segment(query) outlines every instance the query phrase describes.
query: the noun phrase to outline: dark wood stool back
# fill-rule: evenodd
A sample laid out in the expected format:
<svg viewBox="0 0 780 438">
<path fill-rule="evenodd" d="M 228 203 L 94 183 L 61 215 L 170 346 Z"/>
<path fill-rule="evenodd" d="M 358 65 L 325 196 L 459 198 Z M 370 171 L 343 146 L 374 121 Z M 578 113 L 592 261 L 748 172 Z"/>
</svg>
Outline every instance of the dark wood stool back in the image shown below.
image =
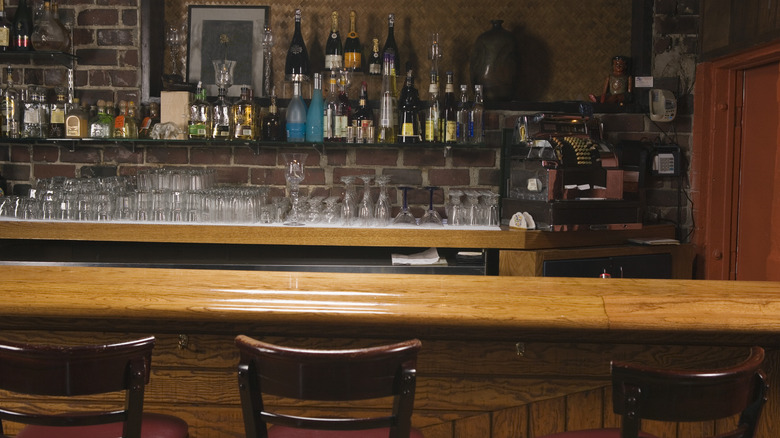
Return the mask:
<svg viewBox="0 0 780 438">
<path fill-rule="evenodd" d="M 291 348 L 266 343 L 241 335 L 235 341 L 240 351 L 240 362 L 238 366 L 238 379 L 247 438 L 268 437 L 267 423 L 278 425 L 270 430 L 291 428 L 330 431 L 341 431 L 341 436 L 354 436 L 342 431 L 382 429 L 385 437 L 398 438 L 410 436 L 416 381 L 416 358 L 421 345 L 419 339 L 394 344 L 362 349 L 340 350 L 318 350 Z M 392 412 L 388 416 L 365 418 L 349 418 L 303 417 L 267 411 L 264 403 L 263 394 L 301 400 L 336 401 L 362 400 L 389 397 L 394 397 Z M 296 432 L 274 436 L 311 436 Z M 414 436 L 421 436 L 418 431 L 414 431 Z M 318 434 L 314 436 L 332 436 Z"/>
<path fill-rule="evenodd" d="M 767 396 L 768 387 L 765 375 L 761 368 L 764 358 L 764 350 L 759 347 L 752 347 L 748 358 L 737 365 L 720 369 L 695 371 L 653 368 L 622 362 L 612 363 L 613 403 L 614 412 L 622 417 L 622 438 L 637 438 L 641 419 L 678 422 L 714 420 L 741 414 L 738 426 L 733 432 L 718 435 L 718 438 L 752 438 Z"/>
<path fill-rule="evenodd" d="M 152 351 L 155 343 L 154 336 L 131 341 L 106 345 L 70 346 L 55 346 L 12 343 L 0 343 L 0 389 L 30 395 L 72 397 L 126 391 L 124 405 L 115 410 L 95 412 L 91 411 L 60 412 L 49 414 L 38 413 L 0 407 L 0 434 L 3 433 L 2 420 L 31 425 L 23 429 L 17 436 L 37 436 L 42 433 L 51 436 L 77 436 L 90 437 L 92 432 L 104 432 L 109 429 L 92 427 L 98 425 L 113 425 L 110 430 L 120 432 L 123 438 L 140 438 L 142 433 L 144 393 L 145 385 L 149 382 Z M 155 428 L 165 427 L 165 433 L 152 432 L 151 436 L 187 436 L 187 424 L 176 417 L 157 415 L 154 419 Z M 51 427 L 64 428 L 56 430 Z"/>
</svg>

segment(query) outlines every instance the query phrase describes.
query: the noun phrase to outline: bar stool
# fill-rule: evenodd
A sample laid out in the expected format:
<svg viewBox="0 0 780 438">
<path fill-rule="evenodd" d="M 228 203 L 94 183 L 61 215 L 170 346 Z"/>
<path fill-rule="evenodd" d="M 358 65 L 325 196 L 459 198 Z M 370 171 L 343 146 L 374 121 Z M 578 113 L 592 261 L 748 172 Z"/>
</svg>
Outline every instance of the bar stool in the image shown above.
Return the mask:
<svg viewBox="0 0 780 438">
<path fill-rule="evenodd" d="M 124 391 L 126 396 L 121 400 L 122 407 L 112 411 L 99 411 L 69 410 L 65 413 L 43 414 L 17 409 L 0 408 L 0 435 L 4 434 L 2 420 L 27 424 L 15 437 L 20 438 L 114 438 L 187 438 L 189 425 L 180 418 L 168 415 L 143 413 L 144 389 L 149 380 L 152 350 L 155 342 L 154 336 L 131 341 L 106 345 L 92 345 L 71 347 L 14 343 L 0 343 L 0 389 L 27 395 L 77 398 L 82 396 Z"/>
<path fill-rule="evenodd" d="M 681 370 L 646 367 L 622 362 L 611 363 L 613 411 L 621 417 L 621 428 L 570 431 L 536 438 L 657 438 L 650 434 L 640 431 L 641 419 L 675 422 L 693 422 L 714 420 L 741 414 L 737 427 L 733 431 L 719 434 L 718 437 L 742 438 L 752 438 L 767 396 L 768 387 L 765 375 L 761 368 L 764 358 L 764 350 L 759 347 L 752 347 L 748 358 L 735 366 L 710 370 Z"/>
<path fill-rule="evenodd" d="M 416 380 L 416 360 L 421 344 L 418 339 L 373 348 L 343 350 L 318 350 L 291 348 L 266 343 L 240 334 L 235 341 L 240 353 L 238 380 L 247 438 L 338 438 L 358 437 L 423 438 L 422 434 L 411 426 Z M 263 394 L 298 400 L 349 401 L 393 397 L 392 411 L 389 416 L 362 418 L 350 417 L 302 417 L 266 410 Z"/>
</svg>

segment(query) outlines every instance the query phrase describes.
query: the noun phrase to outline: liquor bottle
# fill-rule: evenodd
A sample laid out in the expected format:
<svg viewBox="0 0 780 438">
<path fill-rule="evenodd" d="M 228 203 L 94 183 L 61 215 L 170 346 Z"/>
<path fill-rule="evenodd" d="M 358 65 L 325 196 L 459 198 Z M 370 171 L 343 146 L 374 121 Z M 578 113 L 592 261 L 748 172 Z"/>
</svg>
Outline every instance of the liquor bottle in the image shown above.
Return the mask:
<svg viewBox="0 0 780 438">
<path fill-rule="evenodd" d="M 308 81 L 310 72 L 309 59 L 307 49 L 301 33 L 301 10 L 296 8 L 295 17 L 295 25 L 294 34 L 287 53 L 285 68 L 285 80 L 295 82 Z"/>
<path fill-rule="evenodd" d="M 396 117 L 397 101 L 393 91 L 394 90 L 391 84 L 390 68 L 383 68 L 382 83 L 382 92 L 380 102 L 380 115 L 378 120 L 377 143 L 396 143 L 396 130 L 394 120 Z M 384 65 L 392 62 L 389 58 L 384 58 Z"/>
<path fill-rule="evenodd" d="M 293 81 L 293 94 L 286 112 L 286 133 L 288 142 L 305 142 L 307 110 L 306 105 L 301 95 L 301 81 Z"/>
<path fill-rule="evenodd" d="M 426 142 L 441 142 L 441 105 L 439 95 L 438 74 L 434 71 L 432 71 L 430 76 L 429 95 L 429 103 L 425 118 L 425 131 L 424 138 Z"/>
<path fill-rule="evenodd" d="M 482 92 L 482 85 L 478 84 L 474 86 L 474 102 L 470 111 L 469 120 L 469 134 L 470 142 L 474 144 L 480 144 L 484 143 L 484 106 Z"/>
<path fill-rule="evenodd" d="M 305 138 L 307 142 L 321 143 L 324 139 L 324 103 L 321 77 L 321 73 L 314 73 L 314 87 L 311 101 L 307 112 L 306 127 L 306 134 Z"/>
<path fill-rule="evenodd" d="M 149 107 L 148 114 L 144 118 L 141 123 L 139 127 L 139 138 L 147 139 L 151 138 L 152 128 L 161 122 L 160 111 L 158 102 L 150 102 Z"/>
<path fill-rule="evenodd" d="M 0 52 L 6 52 L 12 49 L 12 23 L 8 19 L 5 12 L 4 6 L 5 0 L 0 0 Z"/>
<path fill-rule="evenodd" d="M 2 125 L 1 129 L 2 137 L 9 138 L 19 138 L 21 129 L 20 110 L 20 98 L 19 93 L 13 83 L 12 70 L 10 64 L 6 69 L 6 76 L 7 80 L 2 93 L 2 100 L 0 100 L 0 112 L 2 115 Z"/>
<path fill-rule="evenodd" d="M 400 60 L 398 52 L 398 48 L 394 36 L 394 14 L 388 14 L 388 33 L 382 52 L 383 58 L 391 57 L 393 61 L 390 65 L 383 63 L 383 69 L 389 67 L 392 69 L 391 76 L 396 77 L 396 69 L 401 68 Z M 383 75 L 386 72 L 382 71 Z"/>
<path fill-rule="evenodd" d="M 341 141 L 338 134 L 340 130 L 338 125 L 339 121 L 338 115 L 340 104 L 338 97 L 337 84 L 337 71 L 331 71 L 329 81 L 329 90 L 326 102 L 324 103 L 323 122 L 323 135 L 324 141 L 332 142 Z"/>
<path fill-rule="evenodd" d="M 457 143 L 465 144 L 469 142 L 468 130 L 471 105 L 468 96 L 468 85 L 460 85 L 460 100 L 457 109 L 457 129 L 456 131 Z"/>
<path fill-rule="evenodd" d="M 444 143 L 451 144 L 457 142 L 457 105 L 455 93 L 453 73 L 449 70 L 446 74 L 446 79 L 442 121 L 442 139 Z"/>
<path fill-rule="evenodd" d="M 29 86 L 22 91 L 22 105 L 23 111 L 21 138 L 39 138 L 43 137 L 41 113 L 39 100 L 37 96 L 37 88 L 34 86 Z"/>
<path fill-rule="evenodd" d="M 231 138 L 245 140 L 254 140 L 256 136 L 256 113 L 252 89 L 248 87 L 242 87 L 239 100 L 232 106 L 233 128 L 233 134 Z"/>
<path fill-rule="evenodd" d="M 337 127 L 336 135 L 343 141 L 350 142 L 350 137 L 348 134 L 348 127 L 351 126 L 352 116 L 352 110 L 347 90 L 349 85 L 348 78 L 348 72 L 342 72 L 338 80 L 338 87 L 339 93 L 338 97 L 339 105 Z"/>
<path fill-rule="evenodd" d="M 129 101 L 127 108 L 126 129 L 126 134 L 127 138 L 137 139 L 139 134 L 139 128 L 138 109 L 134 101 Z"/>
<path fill-rule="evenodd" d="M 13 26 L 13 50 L 26 51 L 32 49 L 30 39 L 33 28 L 33 21 L 31 8 L 28 5 L 26 0 L 20 0 L 14 17 Z"/>
<path fill-rule="evenodd" d="M 400 134 L 398 137 L 398 142 L 403 143 L 417 143 L 421 141 L 419 119 L 418 115 L 419 109 L 419 96 L 418 91 L 414 86 L 414 78 L 412 69 L 408 67 L 407 71 L 405 85 L 401 93 L 399 114 Z"/>
<path fill-rule="evenodd" d="M 66 50 L 69 43 L 69 36 L 67 32 L 58 22 L 53 15 L 51 7 L 51 2 L 44 0 L 42 16 L 35 23 L 30 38 L 33 49 L 37 51 L 62 51 Z"/>
<path fill-rule="evenodd" d="M 263 141 L 278 141 L 282 140 L 281 134 L 280 123 L 277 104 L 276 100 L 275 87 L 272 87 L 271 90 L 269 110 L 269 113 L 264 116 L 262 120 L 261 136 Z"/>
<path fill-rule="evenodd" d="M 377 38 L 373 38 L 373 44 L 372 53 L 369 62 L 369 75 L 373 75 L 377 76 L 382 74 L 382 57 L 379 51 L 379 41 Z"/>
<path fill-rule="evenodd" d="M 373 111 L 367 105 L 368 100 L 367 83 L 363 80 L 361 87 L 358 106 L 353 115 L 353 124 L 356 138 L 355 143 L 373 143 L 374 139 L 374 124 Z"/>
<path fill-rule="evenodd" d="M 106 109 L 106 102 L 101 99 L 97 101 L 97 114 L 89 120 L 89 137 L 94 138 L 111 138 L 113 135 L 113 129 L 114 121 L 111 115 L 109 115 Z"/>
<path fill-rule="evenodd" d="M 356 30 L 356 13 L 354 10 L 350 12 L 350 29 L 345 42 L 344 55 L 344 67 L 355 72 L 362 72 L 362 49 L 359 36 Z"/>
<path fill-rule="evenodd" d="M 325 68 L 329 70 L 337 69 L 341 69 L 343 65 L 343 55 L 344 55 L 342 43 L 338 29 L 338 13 L 333 10 L 331 17 L 331 30 L 326 43 L 325 60 Z"/>
<path fill-rule="evenodd" d="M 48 130 L 47 137 L 50 138 L 61 138 L 65 137 L 65 115 L 67 111 L 66 92 L 65 88 L 59 86 L 56 90 L 56 101 L 50 105 Z"/>
<path fill-rule="evenodd" d="M 88 137 L 88 115 L 82 107 L 79 99 L 74 97 L 72 106 L 66 115 L 65 126 L 66 124 L 66 138 L 84 138 Z"/>
<path fill-rule="evenodd" d="M 189 105 L 188 136 L 191 139 L 207 139 L 212 137 L 212 110 L 211 105 L 207 102 L 206 91 L 202 86 L 202 82 L 199 81 L 196 89 L 195 100 Z"/>
<path fill-rule="evenodd" d="M 127 102 L 123 100 L 119 102 L 119 113 L 114 120 L 114 125 L 113 138 L 119 138 L 134 139 L 138 137 L 138 129 L 137 122 L 135 119 L 135 107 L 133 102 Z"/>
<path fill-rule="evenodd" d="M 230 103 L 226 99 L 226 90 L 223 86 L 218 89 L 218 96 L 216 101 L 212 107 L 212 137 L 215 139 L 229 139 L 232 131 L 232 121 L 231 116 L 232 108 Z"/>
</svg>

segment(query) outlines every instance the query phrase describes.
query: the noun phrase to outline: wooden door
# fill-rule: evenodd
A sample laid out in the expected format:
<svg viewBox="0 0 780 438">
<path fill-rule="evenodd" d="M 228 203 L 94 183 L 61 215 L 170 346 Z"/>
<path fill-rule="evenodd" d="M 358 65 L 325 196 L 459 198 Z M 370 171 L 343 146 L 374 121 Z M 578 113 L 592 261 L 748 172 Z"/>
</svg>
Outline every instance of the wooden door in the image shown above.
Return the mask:
<svg viewBox="0 0 780 438">
<path fill-rule="evenodd" d="M 773 213 L 780 214 L 780 181 L 778 160 L 780 156 L 778 149 L 780 104 L 779 100 L 780 63 L 774 62 L 744 70 L 741 76 L 743 95 L 741 118 L 741 140 L 737 145 L 737 171 L 734 206 L 735 244 L 736 253 L 733 259 L 732 276 L 738 280 L 780 280 L 780 220 L 772 221 Z"/>
</svg>

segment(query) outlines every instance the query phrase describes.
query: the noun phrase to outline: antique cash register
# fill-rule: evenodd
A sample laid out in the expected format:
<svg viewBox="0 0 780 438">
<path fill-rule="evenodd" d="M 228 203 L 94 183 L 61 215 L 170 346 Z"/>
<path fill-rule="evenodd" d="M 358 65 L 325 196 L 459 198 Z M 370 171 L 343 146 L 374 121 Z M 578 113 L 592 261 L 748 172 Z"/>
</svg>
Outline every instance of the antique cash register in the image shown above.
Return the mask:
<svg viewBox="0 0 780 438">
<path fill-rule="evenodd" d="M 600 120 L 586 115 L 574 115 L 542 113 L 518 118 L 514 141 L 505 154 L 506 195 L 502 200 L 502 218 L 506 223 L 517 213 L 528 213 L 538 229 L 556 231 L 591 229 L 620 229 L 641 228 L 644 202 L 643 184 L 645 160 L 643 152 L 634 150 L 626 152 L 603 141 Z"/>
</svg>

